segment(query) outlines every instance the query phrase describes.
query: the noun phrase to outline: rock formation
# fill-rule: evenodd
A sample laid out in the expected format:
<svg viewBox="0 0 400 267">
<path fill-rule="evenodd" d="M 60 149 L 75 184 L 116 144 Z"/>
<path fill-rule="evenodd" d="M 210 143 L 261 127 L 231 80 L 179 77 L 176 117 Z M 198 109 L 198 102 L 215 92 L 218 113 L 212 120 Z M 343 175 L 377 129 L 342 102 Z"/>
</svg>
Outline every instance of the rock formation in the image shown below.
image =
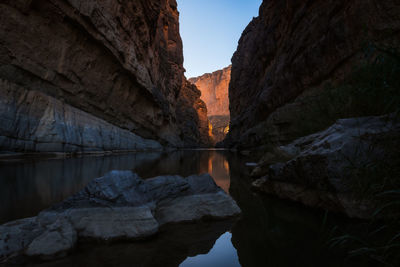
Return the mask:
<svg viewBox="0 0 400 267">
<path fill-rule="evenodd" d="M 208 108 L 208 115 L 211 116 L 218 115 L 222 115 L 229 116 L 229 101 L 228 90 L 231 77 L 231 65 L 221 70 L 216 71 L 212 73 L 208 73 L 201 76 L 189 79 L 189 83 L 190 82 L 196 85 L 201 92 L 201 98 L 206 104 Z"/>
<path fill-rule="evenodd" d="M 392 116 L 354 118 L 338 120 L 335 124 L 325 130 L 296 140 L 289 145 L 280 147 L 281 153 L 274 153 L 281 158 L 266 157 L 260 162 L 260 166 L 255 169 L 253 175 L 266 175 L 253 183 L 256 188 L 261 191 L 277 195 L 282 198 L 298 201 L 307 205 L 344 213 L 351 217 L 364 218 L 371 218 L 377 208 L 373 202 L 362 199 L 358 196 L 356 191 L 362 191 L 378 182 L 385 177 L 385 184 L 396 184 L 399 160 L 397 148 L 400 144 L 400 121 Z M 282 161 L 281 154 L 286 154 L 288 159 Z"/>
<path fill-rule="evenodd" d="M 208 117 L 211 124 L 212 130 L 212 135 L 214 142 L 219 144 L 219 142 L 223 141 L 229 131 L 230 116 L 228 115 L 216 115 Z"/>
<path fill-rule="evenodd" d="M 212 126 L 212 131 L 215 142 L 220 142 L 226 137 L 226 130 L 229 125 L 230 118 L 229 113 L 229 100 L 228 91 L 231 75 L 231 66 L 225 67 L 227 68 L 210 73 L 205 74 L 199 77 L 189 79 L 190 82 L 196 85 L 201 92 L 201 99 L 205 102 L 207 106 L 209 119 Z"/>
<path fill-rule="evenodd" d="M 245 29 L 239 42 L 238 48 L 232 59 L 232 77 L 229 90 L 231 123 L 230 132 L 226 146 L 256 147 L 266 142 L 271 126 L 287 136 L 291 126 L 303 112 L 305 103 L 300 101 L 291 114 L 273 114 L 279 108 L 283 108 L 294 101 L 298 97 L 313 88 L 319 87 L 323 90 L 323 86 L 327 81 L 335 83 L 343 79 L 361 60 L 365 48 L 369 48 L 369 44 L 389 45 L 398 47 L 400 24 L 398 17 L 400 7 L 396 1 L 363 0 L 341 1 L 275 1 L 263 1 L 259 15 Z M 314 132 L 327 127 L 333 122 L 329 121 Z M 275 116 L 275 121 L 265 122 L 273 116 Z M 296 137 L 292 135 L 287 142 L 293 141 Z"/>
<path fill-rule="evenodd" d="M 180 96 L 178 100 L 177 115 L 178 125 L 182 126 L 181 127 L 181 136 L 180 136 L 184 143 L 184 147 L 195 147 L 199 145 L 208 147 L 212 143 L 211 136 L 209 132 L 209 121 L 207 115 L 208 110 L 206 105 L 200 98 L 201 93 L 196 86 L 185 80 L 183 86 L 184 90 L 181 91 Z"/>
<path fill-rule="evenodd" d="M 309 205 L 342 212 L 355 217 L 370 217 L 381 200 L 374 197 L 385 191 L 398 189 L 398 182 L 392 177 L 398 177 L 400 172 L 398 168 L 399 154 L 391 148 L 398 146 L 398 122 L 392 112 L 398 113 L 400 104 L 399 84 L 400 70 L 400 34 L 400 7 L 397 1 L 361 0 L 341 1 L 282 1 L 272 0 L 262 2 L 258 17 L 251 22 L 244 31 L 232 60 L 232 70 L 229 91 L 231 123 L 229 133 L 224 142 L 225 146 L 245 150 L 256 150 L 264 155 L 253 173 L 255 177 L 264 176 L 253 185 L 261 191 Z M 364 203 L 367 192 L 372 204 Z M 397 125 L 389 131 L 387 125 Z"/>
<path fill-rule="evenodd" d="M 187 101 L 180 101 L 189 89 L 184 77 L 182 43 L 179 33 L 179 17 L 176 0 L 122 2 L 114 1 L 53 0 L 47 1 L 8 0 L 0 2 L 0 94 L 1 98 L 0 133 L 0 149 L 12 151 L 67 151 L 122 150 L 140 148 L 149 149 L 158 148 L 162 145 L 183 147 L 182 132 L 192 132 L 193 143 L 201 145 L 203 138 L 197 124 L 202 118 L 189 122 L 178 120 L 177 117 L 186 117 L 180 113 L 198 113 L 193 109 L 199 106 L 199 99 L 194 97 Z M 178 103 L 186 105 L 177 110 Z"/>
<path fill-rule="evenodd" d="M 126 239 L 131 240 L 143 239 L 151 236 L 158 232 L 159 227 L 166 224 L 199 220 L 205 217 L 212 218 L 228 218 L 240 214 L 240 210 L 232 198 L 216 185 L 211 176 L 207 175 L 193 176 L 185 178 L 178 176 L 164 176 L 143 180 L 130 171 L 113 171 L 100 178 L 95 179 L 88 184 L 85 189 L 61 203 L 42 212 L 36 217 L 16 221 L 0 226 L 0 261 L 6 261 L 18 255 L 48 259 L 65 256 L 76 244 L 79 238 L 86 238 L 106 241 Z"/>
</svg>

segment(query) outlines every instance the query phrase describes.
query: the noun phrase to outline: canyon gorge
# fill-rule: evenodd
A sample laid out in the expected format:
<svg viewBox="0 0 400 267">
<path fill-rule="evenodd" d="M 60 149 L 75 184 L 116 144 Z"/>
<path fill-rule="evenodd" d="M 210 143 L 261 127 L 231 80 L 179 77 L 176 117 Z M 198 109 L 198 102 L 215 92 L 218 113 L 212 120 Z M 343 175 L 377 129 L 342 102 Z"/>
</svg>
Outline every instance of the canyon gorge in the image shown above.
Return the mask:
<svg viewBox="0 0 400 267">
<path fill-rule="evenodd" d="M 229 129 L 229 123 L 230 119 L 229 112 L 229 94 L 228 90 L 231 77 L 231 65 L 221 70 L 216 71 L 212 73 L 208 73 L 201 76 L 189 79 L 189 82 L 193 83 L 201 91 L 201 98 L 206 104 L 208 108 L 208 115 L 212 128 L 212 136 L 215 144 L 216 143 L 223 141 Z"/>
<path fill-rule="evenodd" d="M 117 222 L 121 231 L 112 232 L 117 239 L 136 241 L 144 236 L 146 240 L 133 246 L 145 256 L 134 255 L 135 260 L 154 262 L 158 255 L 175 267 L 196 255 L 209 253 L 221 236 L 228 236 L 229 249 L 236 257 L 232 266 L 317 266 L 375 266 L 377 262 L 396 267 L 399 262 L 400 114 L 400 3 L 396 0 L 282 0 L 263 0 L 258 13 L 243 31 L 229 67 L 192 78 L 185 76 L 183 44 L 180 32 L 180 10 L 176 0 L 146 0 L 124 1 L 100 0 L 0 0 L 0 185 L 0 194 L 8 207 L 2 209 L 0 231 L 0 262 L 46 259 L 52 234 L 57 236 L 65 246 L 50 255 L 52 259 L 68 256 L 63 264 L 68 265 L 93 258 L 90 265 L 99 265 L 95 249 L 89 249 L 78 240 L 88 237 L 108 242 L 109 229 Z M 119 244 L 128 263 L 133 253 L 123 244 Z M 62 159 L 46 159 L 49 153 L 61 155 Z M 355 261 L 347 259 L 351 253 L 356 254 Z"/>
</svg>

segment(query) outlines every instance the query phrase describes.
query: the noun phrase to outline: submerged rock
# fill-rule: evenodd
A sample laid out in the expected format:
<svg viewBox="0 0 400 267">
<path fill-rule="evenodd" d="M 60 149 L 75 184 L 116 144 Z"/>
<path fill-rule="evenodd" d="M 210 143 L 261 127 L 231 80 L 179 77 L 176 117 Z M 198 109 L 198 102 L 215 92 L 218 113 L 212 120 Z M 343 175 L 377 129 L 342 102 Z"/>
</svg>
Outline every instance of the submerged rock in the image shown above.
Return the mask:
<svg viewBox="0 0 400 267">
<path fill-rule="evenodd" d="M 191 176 L 186 178 L 179 176 L 161 176 L 146 180 L 129 171 L 112 171 L 103 177 L 95 179 L 81 191 L 62 202 L 42 212 L 36 217 L 30 218 L 8 223 L 0 226 L 0 261 L 6 261 L 17 256 L 38 257 L 42 259 L 50 259 L 65 256 L 76 244 L 80 238 L 103 240 L 129 240 L 144 239 L 157 233 L 160 226 L 170 223 L 175 223 L 199 220 L 206 217 L 211 218 L 227 218 L 240 214 L 240 210 L 233 199 L 217 186 L 210 175 Z"/>
<path fill-rule="evenodd" d="M 279 149 L 291 157 L 289 161 L 276 163 L 266 166 L 259 166 L 259 170 L 264 168 L 267 175 L 253 183 L 254 187 L 265 192 L 277 195 L 283 198 L 298 201 L 310 206 L 319 207 L 331 210 L 343 212 L 351 217 L 367 218 L 372 216 L 376 207 L 369 201 L 363 200 L 363 198 L 355 195 L 359 191 L 367 192 L 368 188 L 382 182 L 382 175 L 389 175 L 381 171 L 383 167 L 395 170 L 399 157 L 397 149 L 400 145 L 400 123 L 392 114 L 390 116 L 354 118 L 338 120 L 335 124 L 323 131 L 298 139 L 289 145 L 280 147 Z M 397 177 L 387 177 L 386 183 L 391 183 L 389 182 Z"/>
</svg>

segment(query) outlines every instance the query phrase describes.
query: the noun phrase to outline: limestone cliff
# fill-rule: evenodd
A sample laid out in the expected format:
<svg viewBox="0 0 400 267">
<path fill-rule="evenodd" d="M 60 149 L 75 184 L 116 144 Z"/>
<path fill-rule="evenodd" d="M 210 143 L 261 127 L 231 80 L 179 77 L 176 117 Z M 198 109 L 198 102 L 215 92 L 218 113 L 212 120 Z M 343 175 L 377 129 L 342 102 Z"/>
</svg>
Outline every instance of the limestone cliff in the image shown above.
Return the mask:
<svg viewBox="0 0 400 267">
<path fill-rule="evenodd" d="M 225 68 L 214 72 L 205 74 L 199 77 L 189 79 L 190 82 L 196 85 L 201 92 L 201 98 L 206 104 L 208 108 L 208 116 L 221 115 L 229 115 L 229 103 L 228 90 L 231 77 L 231 65 Z"/>
<path fill-rule="evenodd" d="M 325 108 L 331 104 L 330 98 L 326 96 L 324 104 L 311 97 L 305 100 L 306 96 L 312 90 L 320 90 L 313 95 L 319 95 L 327 82 L 338 84 L 363 60 L 365 52 L 370 55 L 374 45 L 382 47 L 399 47 L 400 19 L 399 21 L 400 8 L 398 1 L 362 0 L 351 0 L 283 1 L 273 0 L 263 2 L 260 8 L 259 16 L 252 21 L 244 31 L 239 42 L 238 48 L 232 59 L 232 77 L 229 90 L 231 123 L 227 145 L 245 148 L 257 147 L 270 141 L 287 143 L 299 137 L 321 130 L 331 124 L 342 115 L 329 119 L 321 119 L 318 124 L 312 123 L 309 130 L 299 131 L 300 124 L 310 124 L 310 116 L 305 116 L 307 103 L 313 101 Z M 333 111 L 346 106 L 359 97 L 353 97 L 343 103 L 330 106 Z M 380 114 L 345 114 L 346 116 L 375 115 Z M 326 115 L 325 110 L 317 113 L 315 117 Z"/>
<path fill-rule="evenodd" d="M 197 87 L 201 92 L 201 98 L 207 105 L 209 120 L 212 125 L 212 131 L 214 142 L 220 142 L 225 138 L 226 130 L 229 125 L 230 116 L 229 115 L 229 101 L 228 90 L 231 77 L 231 66 L 226 67 L 226 68 L 194 78 L 190 78 L 189 81 L 197 86 Z"/>
<path fill-rule="evenodd" d="M 164 145 L 179 147 L 183 146 L 181 126 L 187 122 L 178 122 L 177 105 L 186 90 L 183 65 L 182 42 L 179 33 L 179 16 L 176 0 L 142 0 L 138 1 L 52 0 L 46 1 L 34 0 L 6 0 L 0 2 L 0 76 L 1 82 L 0 149 L 15 151 L 58 151 L 123 150 L 137 147 L 152 148 Z M 197 99 L 192 99 L 182 110 L 190 113 Z M 194 144 L 201 143 L 197 125 L 193 123 L 193 131 L 197 133 Z"/>
</svg>

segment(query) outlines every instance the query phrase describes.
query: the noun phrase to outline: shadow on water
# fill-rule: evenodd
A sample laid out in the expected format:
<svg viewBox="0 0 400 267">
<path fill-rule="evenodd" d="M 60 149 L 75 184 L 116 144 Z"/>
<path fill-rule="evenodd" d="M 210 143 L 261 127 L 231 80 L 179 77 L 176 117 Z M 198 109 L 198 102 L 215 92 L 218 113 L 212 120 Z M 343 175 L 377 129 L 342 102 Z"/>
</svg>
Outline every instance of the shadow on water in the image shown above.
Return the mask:
<svg viewBox="0 0 400 267">
<path fill-rule="evenodd" d="M 251 267 L 268 266 L 359 266 L 345 261 L 343 251 L 329 249 L 327 242 L 331 236 L 331 229 L 339 225 L 353 224 L 347 220 L 329 215 L 327 221 L 324 213 L 308 209 L 298 205 L 253 193 L 250 189 L 249 167 L 244 164 L 251 159 L 225 151 L 205 151 L 178 151 L 167 153 L 142 153 L 101 157 L 89 157 L 58 160 L 39 160 L 15 163 L 0 163 L 0 221 L 3 222 L 35 215 L 41 210 L 80 190 L 92 179 L 101 176 L 111 170 L 131 170 L 146 178 L 169 174 L 186 176 L 210 172 L 218 185 L 231 194 L 241 208 L 244 215 L 237 221 L 200 222 L 195 224 L 171 225 L 163 228 L 161 232 L 151 240 L 132 243 L 104 244 L 79 244 L 74 253 L 61 261 L 43 264 L 39 266 L 93 266 L 97 265 L 128 266 L 241 266 Z"/>
</svg>

